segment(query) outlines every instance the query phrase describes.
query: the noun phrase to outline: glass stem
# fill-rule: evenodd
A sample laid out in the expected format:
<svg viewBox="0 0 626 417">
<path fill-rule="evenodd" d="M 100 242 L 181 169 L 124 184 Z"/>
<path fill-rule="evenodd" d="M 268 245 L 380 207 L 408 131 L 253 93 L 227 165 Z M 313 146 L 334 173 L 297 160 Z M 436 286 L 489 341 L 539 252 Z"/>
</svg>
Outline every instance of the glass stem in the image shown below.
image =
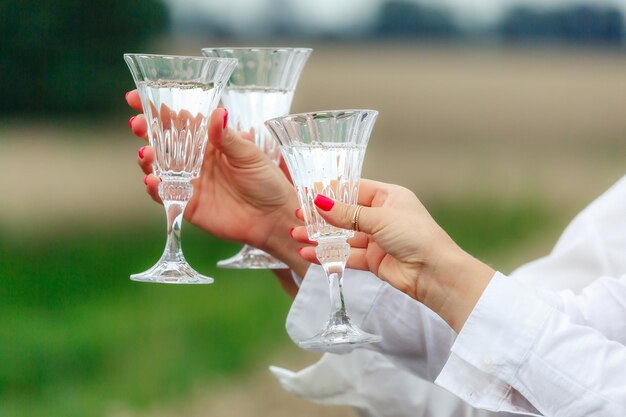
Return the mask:
<svg viewBox="0 0 626 417">
<path fill-rule="evenodd" d="M 192 194 L 193 188 L 189 181 L 164 181 L 159 184 L 159 195 L 163 202 L 167 218 L 167 242 L 161 260 L 165 262 L 185 262 L 181 245 L 181 230 L 184 211 L 187 204 Z"/>
<path fill-rule="evenodd" d="M 329 283 L 331 309 L 329 323 L 331 325 L 349 324 L 349 319 L 346 310 L 342 288 L 342 281 L 346 262 L 349 256 L 350 251 L 350 247 L 344 239 L 337 240 L 319 241 L 316 250 L 316 254 L 327 276 Z"/>
</svg>

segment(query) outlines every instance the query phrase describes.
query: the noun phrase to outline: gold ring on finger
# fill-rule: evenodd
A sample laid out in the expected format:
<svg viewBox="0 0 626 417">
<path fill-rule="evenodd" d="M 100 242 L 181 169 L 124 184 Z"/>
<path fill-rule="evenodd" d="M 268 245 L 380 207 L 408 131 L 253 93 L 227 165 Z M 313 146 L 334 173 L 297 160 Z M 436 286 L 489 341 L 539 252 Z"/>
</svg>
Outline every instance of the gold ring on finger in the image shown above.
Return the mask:
<svg viewBox="0 0 626 417">
<path fill-rule="evenodd" d="M 351 224 L 354 231 L 358 232 L 360 231 L 359 226 L 359 220 L 360 212 L 363 207 L 364 206 L 358 205 L 357 206 L 353 215 Z"/>
</svg>

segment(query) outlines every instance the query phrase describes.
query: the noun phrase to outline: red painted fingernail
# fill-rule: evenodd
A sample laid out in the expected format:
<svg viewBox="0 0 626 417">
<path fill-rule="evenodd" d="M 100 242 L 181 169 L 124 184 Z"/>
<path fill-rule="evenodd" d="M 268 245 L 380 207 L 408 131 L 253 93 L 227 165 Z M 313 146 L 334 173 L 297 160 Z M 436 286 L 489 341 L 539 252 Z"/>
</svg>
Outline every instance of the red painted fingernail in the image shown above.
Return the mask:
<svg viewBox="0 0 626 417">
<path fill-rule="evenodd" d="M 291 227 L 289 231 L 291 237 L 293 238 L 293 232 L 295 228 L 296 227 Z"/>
<path fill-rule="evenodd" d="M 132 125 L 133 121 L 136 117 L 137 116 L 134 116 L 130 118 L 128 124 L 129 122 L 129 126 L 132 130 Z"/>
<path fill-rule="evenodd" d="M 314 202 L 314 204 L 321 209 L 325 211 L 327 211 L 331 210 L 334 205 L 334 201 L 323 195 L 319 194 L 315 197 Z"/>
<path fill-rule="evenodd" d="M 144 155 L 144 151 L 146 147 L 144 146 L 145 147 L 141 147 L 138 151 L 138 155 L 140 159 L 143 159 Z"/>
<path fill-rule="evenodd" d="M 126 91 L 125 98 L 127 102 L 128 100 L 128 96 L 130 93 L 130 91 L 128 91 L 127 93 Z"/>
<path fill-rule="evenodd" d="M 298 252 L 298 255 L 302 256 L 302 253 L 301 253 L 304 248 L 300 247 L 302 248 L 299 248 L 297 252 Z"/>
<path fill-rule="evenodd" d="M 225 107 L 224 110 L 225 111 L 224 115 L 223 128 L 225 129 L 227 125 L 228 121 L 228 111 Z"/>
<path fill-rule="evenodd" d="M 147 183 L 148 175 L 144 176 L 144 184 L 147 185 Z"/>
</svg>

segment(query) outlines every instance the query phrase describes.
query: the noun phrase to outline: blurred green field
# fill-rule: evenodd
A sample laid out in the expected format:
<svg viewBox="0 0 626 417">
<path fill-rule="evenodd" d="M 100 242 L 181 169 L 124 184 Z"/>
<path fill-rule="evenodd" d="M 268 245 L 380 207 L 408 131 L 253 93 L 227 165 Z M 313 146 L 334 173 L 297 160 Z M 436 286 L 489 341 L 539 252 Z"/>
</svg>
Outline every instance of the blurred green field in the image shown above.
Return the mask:
<svg viewBox="0 0 626 417">
<path fill-rule="evenodd" d="M 4 318 L 0 331 L 0 415 L 19 417 L 75 417 L 112 415 L 119 410 L 150 410 L 162 404 L 185 399 L 192 391 L 208 388 L 225 377 L 239 374 L 250 369 L 273 351 L 289 342 L 284 329 L 284 319 L 291 302 L 268 272 L 218 270 L 214 266 L 216 261 L 233 253 L 238 246 L 220 242 L 188 225 L 184 234 L 184 248 L 188 259 L 197 269 L 216 277 L 216 284 L 209 286 L 175 286 L 135 283 L 128 280 L 128 274 L 147 268 L 160 254 L 164 240 L 164 232 L 159 224 L 144 224 L 127 229 L 97 228 L 74 224 L 70 231 L 53 233 L 35 240 L 0 240 L 3 261 L 0 265 L 0 316 Z M 433 207 L 433 214 L 462 246 L 488 260 L 497 261 L 497 254 L 515 249 L 533 237 L 539 229 L 555 222 L 549 210 L 528 202 L 502 206 L 483 201 L 456 201 Z"/>
<path fill-rule="evenodd" d="M 183 396 L 196 386 L 210 384 L 214 376 L 239 372 L 273 347 L 286 342 L 283 321 L 289 305 L 289 299 L 278 290 L 278 284 L 265 272 L 215 271 L 215 260 L 235 252 L 236 245 L 219 243 L 189 226 L 185 234 L 185 253 L 195 267 L 218 277 L 213 286 L 170 286 L 135 283 L 128 280 L 129 273 L 147 269 L 159 256 L 165 239 L 161 228 L 154 225 L 127 230 L 90 231 L 88 227 L 79 227 L 76 233 L 51 235 L 39 240 L 17 244 L 2 239 L 0 250 L 2 254 L 0 296 L 3 301 L 0 310 L 3 321 L 0 331 L 0 416 L 82 416 L 111 414 L 113 407 L 142 408 L 176 396 Z"/>
</svg>

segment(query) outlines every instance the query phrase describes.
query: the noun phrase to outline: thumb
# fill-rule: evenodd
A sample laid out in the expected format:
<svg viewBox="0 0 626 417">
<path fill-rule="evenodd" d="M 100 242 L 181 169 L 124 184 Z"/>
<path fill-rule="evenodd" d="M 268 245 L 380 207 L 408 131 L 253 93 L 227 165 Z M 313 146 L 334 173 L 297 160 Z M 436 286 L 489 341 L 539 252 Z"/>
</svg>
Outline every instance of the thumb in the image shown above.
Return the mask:
<svg viewBox="0 0 626 417">
<path fill-rule="evenodd" d="M 279 165 L 280 168 L 283 173 L 287 178 L 291 184 L 293 184 L 293 180 L 286 164 L 286 163 L 285 159 L 281 157 Z"/>
<path fill-rule="evenodd" d="M 350 205 L 337 201 L 331 199 L 323 195 L 319 194 L 314 198 L 314 204 L 317 206 L 319 214 L 330 224 L 340 228 L 352 230 L 354 227 L 353 223 L 358 205 Z M 360 210 L 358 214 L 358 230 L 368 234 L 373 234 L 382 227 L 385 222 L 383 209 L 361 206 Z"/>
<path fill-rule="evenodd" d="M 212 113 L 208 131 L 210 143 L 226 156 L 230 163 L 236 166 L 245 165 L 256 162 L 263 158 L 263 154 L 252 141 L 246 140 L 235 130 L 227 128 L 228 112 L 225 108 L 218 108 Z"/>
</svg>

